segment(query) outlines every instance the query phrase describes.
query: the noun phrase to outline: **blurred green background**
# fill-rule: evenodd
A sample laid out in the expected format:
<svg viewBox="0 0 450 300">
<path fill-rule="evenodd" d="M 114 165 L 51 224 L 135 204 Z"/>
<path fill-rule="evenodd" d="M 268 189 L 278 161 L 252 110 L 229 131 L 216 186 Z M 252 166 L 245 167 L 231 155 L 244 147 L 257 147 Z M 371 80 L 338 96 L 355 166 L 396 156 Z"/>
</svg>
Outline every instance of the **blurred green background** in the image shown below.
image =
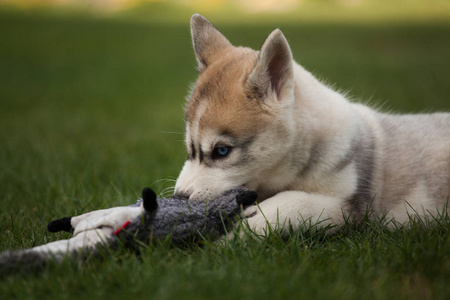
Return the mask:
<svg viewBox="0 0 450 300">
<path fill-rule="evenodd" d="M 184 119 L 183 108 L 189 85 L 196 79 L 195 62 L 190 40 L 189 19 L 193 12 L 200 12 L 212 21 L 233 43 L 258 49 L 272 29 L 280 28 L 288 39 L 297 62 L 337 89 L 350 92 L 352 99 L 371 103 L 384 109 L 400 113 L 445 110 L 450 109 L 450 0 L 418 1 L 321 0 L 233 1 L 140 1 L 2 0 L 0 7 L 0 250 L 28 247 L 50 241 L 65 235 L 47 235 L 45 227 L 48 220 L 100 208 L 133 203 L 143 186 L 152 186 L 157 192 L 170 194 L 170 189 L 186 157 L 183 141 Z M 21 287 L 10 282 L 10 286 L 2 290 L 14 295 Z M 22 295 L 30 296 L 38 286 L 37 282 Z"/>
</svg>

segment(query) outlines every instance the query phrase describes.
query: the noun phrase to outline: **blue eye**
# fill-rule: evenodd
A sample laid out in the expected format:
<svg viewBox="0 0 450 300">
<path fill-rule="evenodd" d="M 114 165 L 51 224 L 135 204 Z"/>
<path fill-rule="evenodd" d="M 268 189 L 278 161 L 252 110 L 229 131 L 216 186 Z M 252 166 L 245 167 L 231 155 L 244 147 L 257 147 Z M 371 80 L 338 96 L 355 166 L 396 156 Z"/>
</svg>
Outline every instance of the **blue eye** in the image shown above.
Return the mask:
<svg viewBox="0 0 450 300">
<path fill-rule="evenodd" d="M 217 158 L 222 158 L 226 156 L 230 153 L 231 148 L 227 146 L 222 146 L 214 148 L 213 152 L 213 156 Z"/>
</svg>

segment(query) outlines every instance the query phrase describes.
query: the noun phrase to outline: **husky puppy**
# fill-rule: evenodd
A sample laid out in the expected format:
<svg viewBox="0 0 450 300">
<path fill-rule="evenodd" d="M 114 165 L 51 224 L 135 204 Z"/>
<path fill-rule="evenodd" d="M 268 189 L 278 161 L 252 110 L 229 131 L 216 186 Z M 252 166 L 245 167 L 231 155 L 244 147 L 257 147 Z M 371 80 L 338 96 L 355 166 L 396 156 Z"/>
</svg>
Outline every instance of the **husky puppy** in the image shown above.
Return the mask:
<svg viewBox="0 0 450 300">
<path fill-rule="evenodd" d="M 246 209 L 249 225 L 255 232 L 264 233 L 268 226 L 275 226 L 279 229 L 298 228 L 307 220 L 325 225 L 338 225 L 344 222 L 345 215 L 363 216 L 370 205 L 373 216 L 386 216 L 400 223 L 406 222 L 410 216 L 431 217 L 445 211 L 450 189 L 450 113 L 410 115 L 397 115 L 380 113 L 364 105 L 350 102 L 344 96 L 322 83 L 302 67 L 294 62 L 288 42 L 280 30 L 276 29 L 268 36 L 260 51 L 234 46 L 204 17 L 194 14 L 191 20 L 191 32 L 199 73 L 186 107 L 186 129 L 185 140 L 189 156 L 177 180 L 175 194 L 187 197 L 192 201 L 202 201 L 242 185 L 258 193 L 259 207 L 253 206 Z"/>
</svg>

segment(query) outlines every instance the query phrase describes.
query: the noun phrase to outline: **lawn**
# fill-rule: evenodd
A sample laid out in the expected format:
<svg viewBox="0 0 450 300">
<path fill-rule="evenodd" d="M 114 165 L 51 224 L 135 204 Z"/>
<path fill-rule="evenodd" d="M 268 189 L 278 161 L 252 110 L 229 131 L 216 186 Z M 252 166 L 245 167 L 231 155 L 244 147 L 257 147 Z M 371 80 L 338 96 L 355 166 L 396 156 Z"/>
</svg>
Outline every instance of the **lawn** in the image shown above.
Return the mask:
<svg viewBox="0 0 450 300">
<path fill-rule="evenodd" d="M 186 157 L 183 141 L 183 107 L 189 84 L 195 80 L 196 73 L 187 19 L 175 23 L 135 20 L 131 16 L 100 18 L 87 15 L 24 13 L 4 10 L 0 15 L 0 250 L 27 248 L 68 236 L 46 233 L 46 222 L 63 216 L 80 214 L 91 210 L 133 203 L 144 186 L 150 186 L 160 193 L 171 187 Z M 139 259 L 130 252 L 117 250 L 100 260 L 52 266 L 37 274 L 16 274 L 0 279 L 1 299 L 86 298 L 132 299 L 131 297 L 158 299 L 269 299 L 277 298 L 352 299 L 448 299 L 450 295 L 450 221 L 445 219 L 439 223 L 391 232 L 375 224 L 368 226 L 351 226 L 337 235 L 328 237 L 312 232 L 295 233 L 288 241 L 280 241 L 276 235 L 261 242 L 234 241 L 223 247 L 207 242 L 201 247 L 175 248 L 163 243 L 146 247 Z M 234 43 L 258 48 L 273 28 L 280 27 L 289 41 L 296 60 L 324 80 L 351 94 L 353 99 L 383 105 L 383 109 L 398 112 L 450 110 L 450 22 L 427 20 L 395 23 L 287 22 L 240 23 L 236 21 L 223 23 L 218 27 Z"/>
</svg>

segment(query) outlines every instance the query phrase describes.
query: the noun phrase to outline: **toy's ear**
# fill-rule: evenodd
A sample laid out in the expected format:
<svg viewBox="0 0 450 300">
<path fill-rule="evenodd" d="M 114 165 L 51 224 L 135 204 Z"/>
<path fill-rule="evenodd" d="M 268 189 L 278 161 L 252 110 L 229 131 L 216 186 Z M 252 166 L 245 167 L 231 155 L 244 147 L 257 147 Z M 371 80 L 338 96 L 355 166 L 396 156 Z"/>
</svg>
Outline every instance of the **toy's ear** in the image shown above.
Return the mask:
<svg viewBox="0 0 450 300">
<path fill-rule="evenodd" d="M 240 205 L 246 206 L 254 204 L 257 198 L 257 193 L 253 191 L 246 191 L 239 193 L 236 197 L 236 202 Z"/>
<path fill-rule="evenodd" d="M 63 218 L 51 221 L 48 225 L 47 227 L 48 231 L 53 233 L 61 231 L 65 231 L 68 232 L 72 231 L 73 227 L 72 229 L 71 221 L 72 217 L 65 217 Z"/>
<path fill-rule="evenodd" d="M 143 189 L 142 194 L 143 203 L 144 209 L 148 212 L 153 212 L 158 208 L 157 197 L 154 191 L 151 189 L 147 187 Z"/>
</svg>

